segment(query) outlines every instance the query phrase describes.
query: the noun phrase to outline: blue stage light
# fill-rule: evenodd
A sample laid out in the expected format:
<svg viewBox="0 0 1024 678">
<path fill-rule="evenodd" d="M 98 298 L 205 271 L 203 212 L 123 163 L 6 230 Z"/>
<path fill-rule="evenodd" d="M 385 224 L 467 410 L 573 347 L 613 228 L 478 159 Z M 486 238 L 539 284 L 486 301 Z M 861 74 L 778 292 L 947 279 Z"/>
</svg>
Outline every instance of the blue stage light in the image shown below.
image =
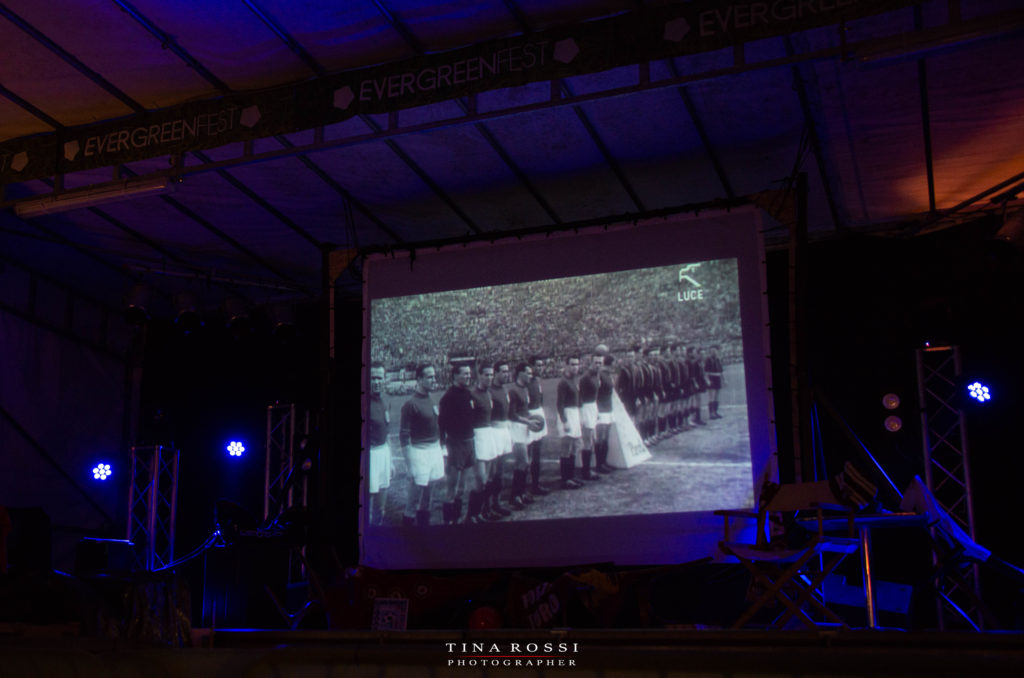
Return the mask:
<svg viewBox="0 0 1024 678">
<path fill-rule="evenodd" d="M 94 479 L 99 480 L 105 480 L 112 474 L 112 470 L 110 464 L 99 463 L 92 471 Z"/>
<path fill-rule="evenodd" d="M 236 457 L 241 457 L 245 450 L 245 448 L 241 441 L 232 441 L 227 445 L 227 450 L 231 456 Z"/>
<path fill-rule="evenodd" d="M 976 381 L 968 385 L 968 392 L 971 397 L 978 401 L 983 403 L 991 399 L 992 396 L 988 387 L 980 382 Z"/>
</svg>

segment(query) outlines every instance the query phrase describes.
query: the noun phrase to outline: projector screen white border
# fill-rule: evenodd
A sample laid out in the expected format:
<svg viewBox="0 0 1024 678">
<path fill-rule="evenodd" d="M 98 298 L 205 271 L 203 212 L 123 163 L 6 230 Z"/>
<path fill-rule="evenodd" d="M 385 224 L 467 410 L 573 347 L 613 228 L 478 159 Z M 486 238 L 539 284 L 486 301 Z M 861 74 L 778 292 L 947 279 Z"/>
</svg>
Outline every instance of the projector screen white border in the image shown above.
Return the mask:
<svg viewBox="0 0 1024 678">
<path fill-rule="evenodd" d="M 367 257 L 364 291 L 363 393 L 368 393 L 372 299 L 401 296 L 729 258 L 738 259 L 740 310 L 752 468 L 751 483 L 753 498 L 764 478 L 774 475 L 775 436 L 771 401 L 765 263 L 760 212 L 753 208 L 675 216 L 632 224 L 488 243 L 473 243 L 445 248 Z M 587 563 L 641 565 L 686 562 L 717 554 L 716 544 L 722 535 L 722 520 L 708 511 L 651 515 L 425 527 L 381 527 L 367 525 L 366 453 L 362 455 L 360 564 L 381 569 L 432 569 L 566 566 Z M 362 398 L 363 420 L 367 420 L 367 400 Z M 406 488 L 393 485 L 391 492 L 404 492 Z"/>
</svg>

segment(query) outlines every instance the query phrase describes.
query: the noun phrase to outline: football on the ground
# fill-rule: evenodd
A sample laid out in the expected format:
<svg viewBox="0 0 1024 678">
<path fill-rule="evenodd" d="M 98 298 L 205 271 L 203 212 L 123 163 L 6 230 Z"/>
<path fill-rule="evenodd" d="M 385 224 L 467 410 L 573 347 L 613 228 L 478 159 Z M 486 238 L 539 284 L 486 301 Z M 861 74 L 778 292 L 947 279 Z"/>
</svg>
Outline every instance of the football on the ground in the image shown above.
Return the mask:
<svg viewBox="0 0 1024 678">
<path fill-rule="evenodd" d="M 532 431 L 537 432 L 541 431 L 544 427 L 545 423 L 544 417 L 540 415 L 532 415 L 528 417 L 528 428 Z"/>
</svg>

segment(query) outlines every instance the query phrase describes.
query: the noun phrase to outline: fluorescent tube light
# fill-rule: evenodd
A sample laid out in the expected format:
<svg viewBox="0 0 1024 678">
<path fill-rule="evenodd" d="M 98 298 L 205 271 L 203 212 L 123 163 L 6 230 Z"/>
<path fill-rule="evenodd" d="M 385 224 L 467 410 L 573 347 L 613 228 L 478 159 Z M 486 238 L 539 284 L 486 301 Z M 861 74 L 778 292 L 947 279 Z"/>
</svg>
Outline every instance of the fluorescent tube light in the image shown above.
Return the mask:
<svg viewBox="0 0 1024 678">
<path fill-rule="evenodd" d="M 29 218 L 81 208 L 92 207 L 148 195 L 156 195 L 171 191 L 172 185 L 166 177 L 148 179 L 129 179 L 57 193 L 52 193 L 14 203 L 14 211 L 20 217 Z"/>
</svg>

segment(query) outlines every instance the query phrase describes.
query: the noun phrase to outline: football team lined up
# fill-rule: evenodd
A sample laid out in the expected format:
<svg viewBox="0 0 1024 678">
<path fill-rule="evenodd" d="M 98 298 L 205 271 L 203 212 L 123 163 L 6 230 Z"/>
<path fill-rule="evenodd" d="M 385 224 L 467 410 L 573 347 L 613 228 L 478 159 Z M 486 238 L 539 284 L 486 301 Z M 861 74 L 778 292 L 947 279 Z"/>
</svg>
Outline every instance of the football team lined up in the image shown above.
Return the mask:
<svg viewBox="0 0 1024 678">
<path fill-rule="evenodd" d="M 399 442 L 409 478 L 402 525 L 430 525 L 432 493 L 443 492 L 441 519 L 446 524 L 491 522 L 504 519 L 552 491 L 541 484 L 542 441 L 548 434 L 541 377 L 548 362 L 544 356 L 534 356 L 512 368 L 508 361 L 475 364 L 463 361 L 452 366 L 452 384 L 435 406 L 430 394 L 436 385 L 436 368 L 428 363 L 417 366 L 415 390 L 400 409 Z M 725 384 L 718 346 L 712 346 L 706 358 L 700 348 L 670 344 L 663 347 L 630 347 L 618 364 L 605 344 L 590 353 L 565 357 L 554 403 L 559 435 L 560 490 L 577 490 L 615 470 L 608 463 L 610 429 L 616 393 L 647 446 L 706 423 L 701 415 L 706 401 L 709 419 L 718 419 L 718 393 Z M 394 469 L 388 432 L 391 421 L 391 406 L 384 393 L 385 367 L 376 361 L 370 368 L 369 444 L 368 477 L 370 524 L 381 526 Z M 511 466 L 510 484 L 505 494 L 506 466 Z"/>
</svg>

